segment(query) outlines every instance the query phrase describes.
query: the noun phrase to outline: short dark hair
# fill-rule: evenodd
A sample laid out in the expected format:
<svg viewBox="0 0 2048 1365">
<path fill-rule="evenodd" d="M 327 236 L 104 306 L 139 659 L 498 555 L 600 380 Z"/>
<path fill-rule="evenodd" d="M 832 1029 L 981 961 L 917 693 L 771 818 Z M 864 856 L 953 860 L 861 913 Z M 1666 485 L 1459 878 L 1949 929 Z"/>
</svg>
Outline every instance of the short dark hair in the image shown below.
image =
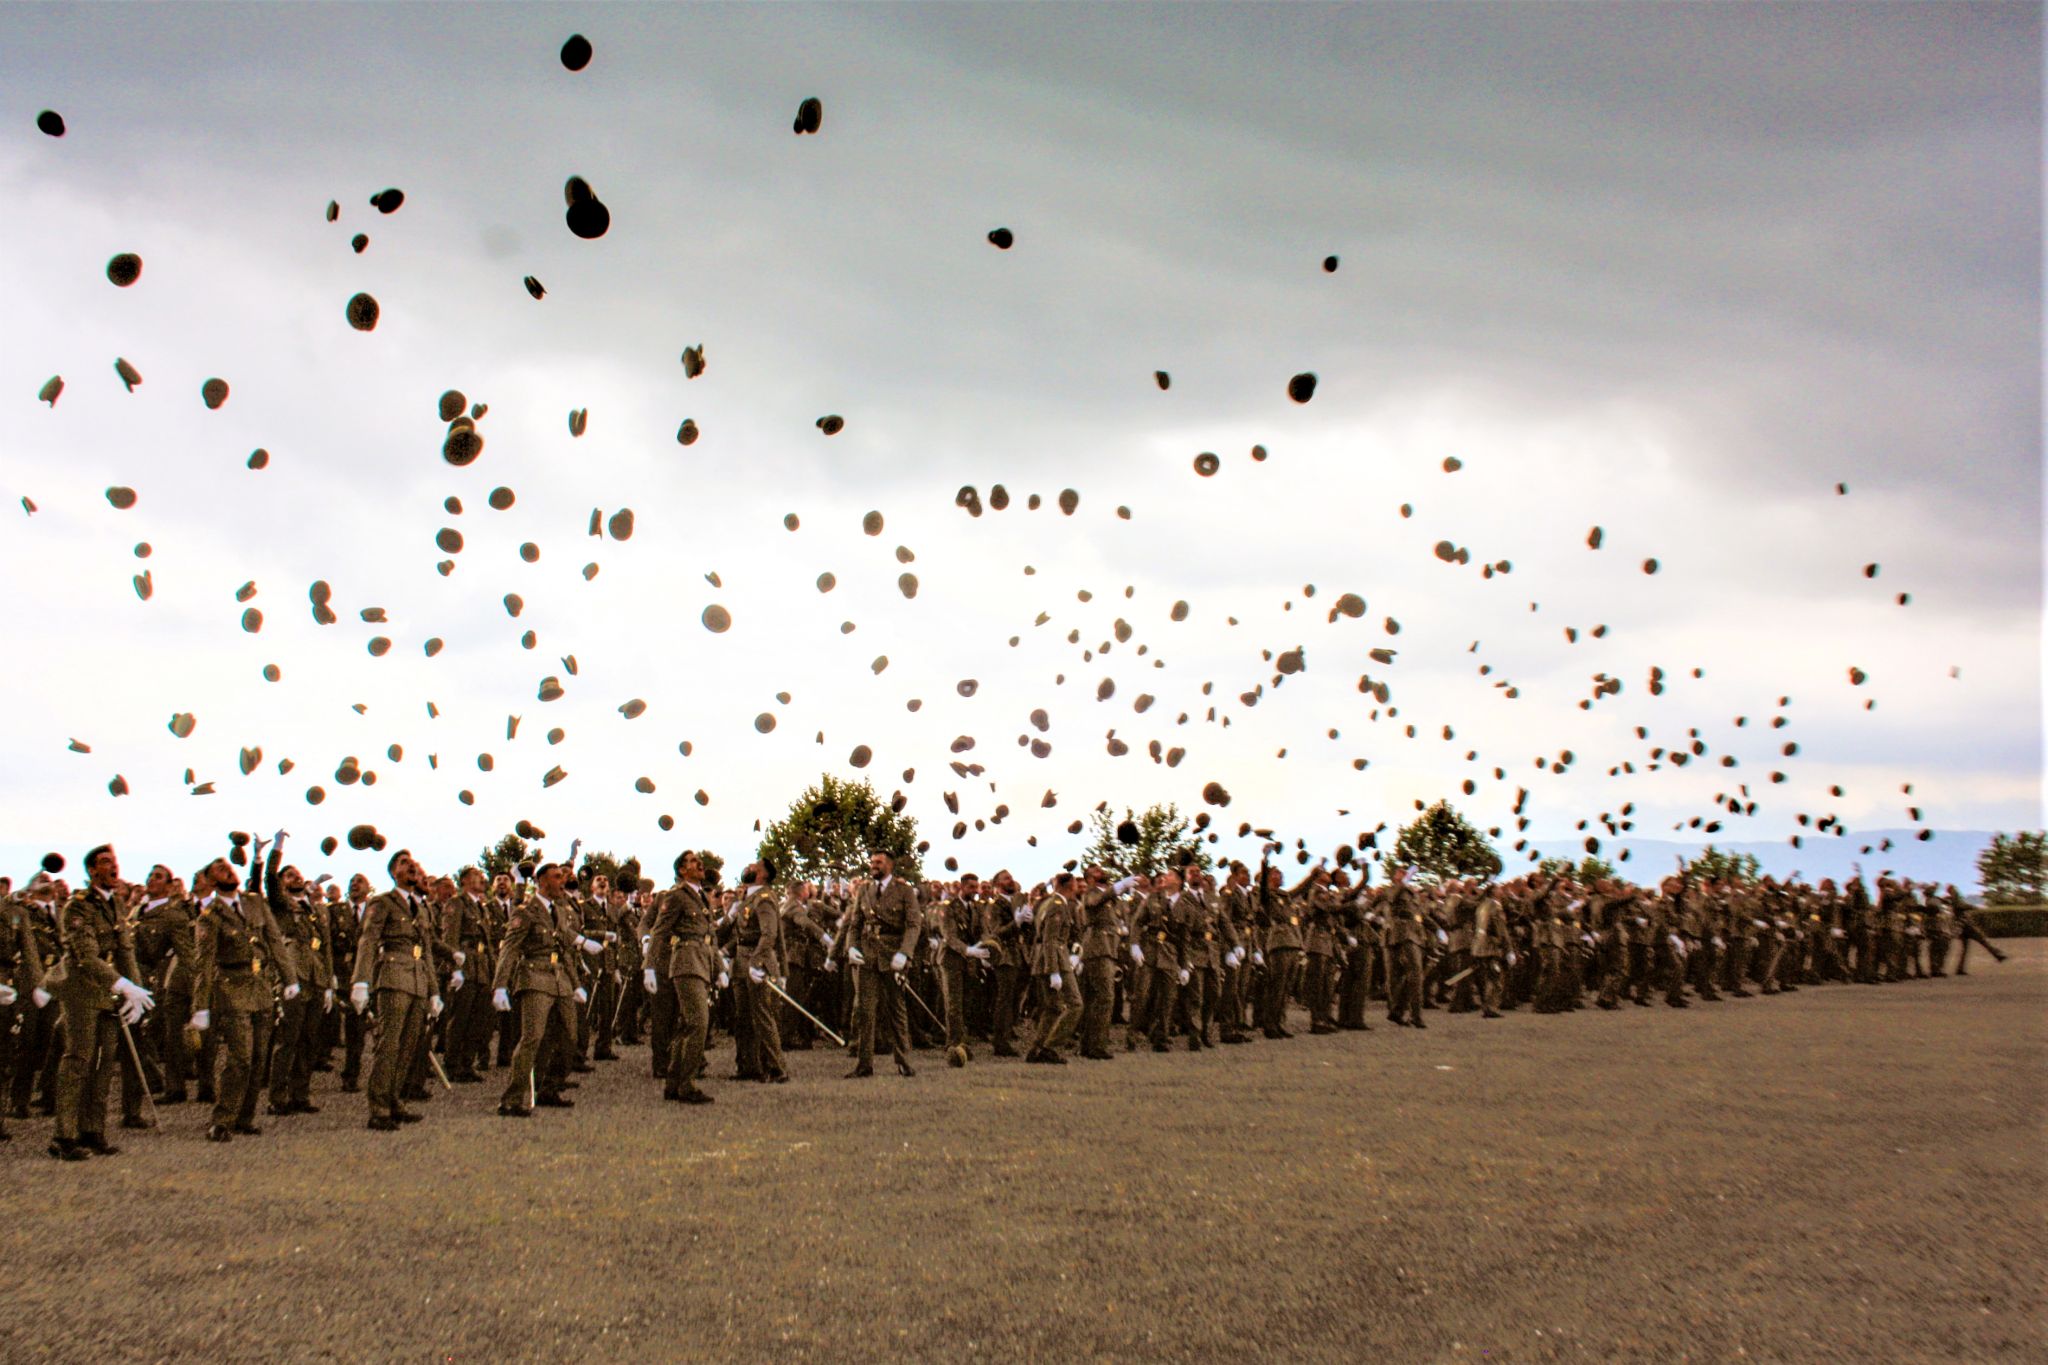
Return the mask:
<svg viewBox="0 0 2048 1365">
<path fill-rule="evenodd" d="M 680 878 L 686 861 L 692 856 L 692 850 L 686 850 L 677 855 L 673 863 L 673 870 L 676 876 Z"/>
<path fill-rule="evenodd" d="M 893 853 L 884 848 L 878 847 L 874 847 L 870 849 L 870 857 L 880 856 L 890 862 L 893 867 L 894 860 Z"/>
<path fill-rule="evenodd" d="M 532 879 L 537 881 L 549 872 L 561 866 L 558 862 L 548 862 L 537 865 L 532 874 Z"/>
<path fill-rule="evenodd" d="M 394 876 L 397 862 L 401 859 L 410 857 L 409 850 L 401 848 L 393 853 L 387 861 L 387 873 Z"/>
<path fill-rule="evenodd" d="M 92 848 L 86 853 L 83 861 L 88 873 L 95 871 L 97 863 L 102 856 L 113 853 L 113 848 L 111 844 L 102 844 Z"/>
</svg>

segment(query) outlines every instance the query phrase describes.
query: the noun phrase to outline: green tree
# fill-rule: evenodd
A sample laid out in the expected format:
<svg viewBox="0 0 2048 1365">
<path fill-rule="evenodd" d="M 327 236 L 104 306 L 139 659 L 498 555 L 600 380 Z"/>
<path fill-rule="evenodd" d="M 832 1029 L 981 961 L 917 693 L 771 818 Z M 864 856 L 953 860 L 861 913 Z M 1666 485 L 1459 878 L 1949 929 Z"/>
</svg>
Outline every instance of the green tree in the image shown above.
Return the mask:
<svg viewBox="0 0 2048 1365">
<path fill-rule="evenodd" d="M 1488 880 L 1498 875 L 1503 863 L 1489 840 L 1446 801 L 1440 800 L 1399 831 L 1391 860 L 1395 866 L 1407 866 L 1428 879 L 1476 878 Z"/>
<path fill-rule="evenodd" d="M 827 774 L 792 803 L 786 816 L 766 828 L 755 856 L 771 860 L 781 880 L 866 876 L 869 851 L 878 849 L 892 854 L 896 874 L 914 882 L 921 874 L 916 822 L 879 799 L 868 781 L 848 781 Z"/>
<path fill-rule="evenodd" d="M 2021 831 L 2015 834 L 1998 833 L 1978 857 L 1977 866 L 1985 905 L 2032 905 L 2042 903 L 2048 880 L 2048 835 L 2041 831 Z"/>
<path fill-rule="evenodd" d="M 603 875 L 610 881 L 615 883 L 622 864 L 613 854 L 605 851 L 589 851 L 581 854 L 581 865 L 577 872 L 579 879 L 585 879 L 599 875 Z"/>
<path fill-rule="evenodd" d="M 530 850 L 524 839 L 515 833 L 507 833 L 496 845 L 483 849 L 478 856 L 477 863 L 489 880 L 501 874 L 514 875 L 516 867 L 528 858 Z"/>
<path fill-rule="evenodd" d="M 1584 886 L 1600 880 L 1616 877 L 1616 870 L 1614 866 L 1596 855 L 1587 855 L 1575 866 L 1568 858 L 1548 857 L 1539 860 L 1537 871 L 1547 876 L 1567 876 Z"/>
<path fill-rule="evenodd" d="M 1135 815 L 1127 808 L 1121 821 L 1114 819 L 1106 810 L 1098 809 L 1089 817 L 1094 837 L 1084 862 L 1104 866 L 1119 877 L 1142 873 L 1150 877 L 1170 868 L 1178 868 L 1191 861 L 1204 870 L 1211 866 L 1211 858 L 1187 817 L 1180 815 L 1175 804 L 1150 806 L 1142 815 Z M 1119 839 L 1119 829 L 1126 824 L 1136 828 L 1137 842 L 1128 844 Z"/>
<path fill-rule="evenodd" d="M 1682 875 L 1695 882 L 1710 880 L 1743 884 L 1753 884 L 1759 879 L 1760 865 L 1755 854 L 1726 852 L 1709 843 L 1698 857 L 1685 864 Z"/>
</svg>

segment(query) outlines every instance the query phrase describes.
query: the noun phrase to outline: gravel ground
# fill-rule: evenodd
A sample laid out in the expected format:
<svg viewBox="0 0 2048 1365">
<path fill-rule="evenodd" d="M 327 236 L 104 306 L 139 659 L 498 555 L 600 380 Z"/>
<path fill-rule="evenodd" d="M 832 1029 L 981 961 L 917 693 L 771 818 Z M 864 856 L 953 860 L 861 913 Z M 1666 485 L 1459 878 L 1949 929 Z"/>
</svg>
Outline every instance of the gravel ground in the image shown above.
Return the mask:
<svg viewBox="0 0 2048 1365">
<path fill-rule="evenodd" d="M 1692 1359 L 2031 1360 L 2047 1359 L 2048 942 L 2019 941 L 2010 962 L 1960 980 L 1807 990 L 1784 998 L 1489 1021 L 1432 1014 L 1425 1034 L 1377 1024 L 1372 1032 L 1050 1069 L 982 1058 L 961 1072 L 922 1052 L 918 1077 L 845 1082 L 835 1052 L 792 1053 L 790 1086 L 728 1083 L 729 1046 L 711 1059 L 713 1107 L 663 1106 L 642 1048 L 584 1078 L 577 1108 L 511 1123 L 493 1115 L 496 1084 L 437 1094 L 424 1123 L 392 1136 L 365 1132 L 361 1098 L 316 1089 L 323 1115 L 267 1120 L 267 1136 L 210 1146 L 197 1107 L 172 1109 L 166 1134 L 126 1133 L 122 1156 L 73 1167 L 43 1157 L 49 1120 L 22 1122 L 1 1152 L 0 1360 L 596 1360 L 708 1353 L 720 1358 L 957 1359 L 971 1356 L 1396 1360 Z"/>
</svg>

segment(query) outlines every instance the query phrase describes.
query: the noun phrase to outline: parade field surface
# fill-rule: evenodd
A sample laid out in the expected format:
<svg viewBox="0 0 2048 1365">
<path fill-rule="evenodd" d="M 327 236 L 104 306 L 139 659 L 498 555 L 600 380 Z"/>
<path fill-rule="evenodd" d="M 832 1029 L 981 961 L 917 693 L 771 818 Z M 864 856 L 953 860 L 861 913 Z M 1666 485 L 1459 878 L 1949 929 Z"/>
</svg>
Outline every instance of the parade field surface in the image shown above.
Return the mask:
<svg viewBox="0 0 2048 1365">
<path fill-rule="evenodd" d="M 711 1056 L 712 1107 L 662 1106 L 639 1047 L 587 1077 L 575 1109 L 500 1121 L 490 1085 L 438 1092 L 422 1125 L 366 1139 L 360 1098 L 317 1089 L 322 1115 L 268 1121 L 265 1137 L 210 1146 L 193 1107 L 165 1110 L 167 1133 L 129 1133 L 119 1158 L 57 1168 L 40 1154 L 48 1121 L 26 1122 L 0 1155 L 12 1194 L 0 1244 L 0 1359 L 361 1360 L 1057 1358 L 2040 1360 L 2044 1325 L 2048 942 L 2007 940 L 2011 961 L 1954 979 L 1808 989 L 1787 997 L 1492 1021 L 1433 1012 L 1426 1033 L 1374 1024 L 1373 1031 L 1053 1068 L 978 1058 L 962 1072 L 921 1051 L 917 1077 L 845 1082 L 836 1052 L 791 1053 L 789 1086 L 728 1083 L 730 1045 Z"/>
</svg>

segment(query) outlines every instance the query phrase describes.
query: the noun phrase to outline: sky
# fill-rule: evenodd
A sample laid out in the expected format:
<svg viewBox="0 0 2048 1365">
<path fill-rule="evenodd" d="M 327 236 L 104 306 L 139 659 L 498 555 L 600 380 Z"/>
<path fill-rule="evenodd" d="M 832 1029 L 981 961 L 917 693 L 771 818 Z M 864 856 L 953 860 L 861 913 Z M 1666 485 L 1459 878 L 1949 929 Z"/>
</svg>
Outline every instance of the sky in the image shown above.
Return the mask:
<svg viewBox="0 0 2048 1365">
<path fill-rule="evenodd" d="M 344 877 L 384 858 L 314 847 L 362 822 L 449 870 L 520 821 L 663 868 L 686 845 L 736 857 L 824 771 L 904 792 L 940 866 L 1040 876 L 1083 849 L 1066 828 L 1100 802 L 1211 812 L 1223 854 L 1257 857 L 1242 820 L 1326 850 L 1437 799 L 1545 854 L 1702 838 L 1782 843 L 1829 814 L 1847 831 L 2038 827 L 2042 802 L 2042 38 L 2039 6 L 10 6 L 0 10 L 0 289 L 0 562 L 11 667 L 0 671 L 0 871 L 113 839 L 129 865 L 199 866 L 231 830 L 291 830 L 296 862 Z M 486 407 L 476 463 L 447 465 L 436 401 L 449 388 Z M 612 214 L 595 241 L 565 227 L 567 179 L 583 176 Z M 339 623 L 316 625 L 307 592 L 328 581 Z M 344 319 L 356 292 L 380 301 L 373 332 Z M 595 57 L 573 74 L 557 54 L 580 30 Z M 791 132 L 804 97 L 823 101 L 818 135 Z M 105 270 L 123 251 L 145 263 L 125 290 Z M 630 507 L 630 540 L 585 534 Z M 1684 768 L 1651 753 L 1704 745 Z M 335 779 L 349 756 L 376 784 Z"/>
</svg>

